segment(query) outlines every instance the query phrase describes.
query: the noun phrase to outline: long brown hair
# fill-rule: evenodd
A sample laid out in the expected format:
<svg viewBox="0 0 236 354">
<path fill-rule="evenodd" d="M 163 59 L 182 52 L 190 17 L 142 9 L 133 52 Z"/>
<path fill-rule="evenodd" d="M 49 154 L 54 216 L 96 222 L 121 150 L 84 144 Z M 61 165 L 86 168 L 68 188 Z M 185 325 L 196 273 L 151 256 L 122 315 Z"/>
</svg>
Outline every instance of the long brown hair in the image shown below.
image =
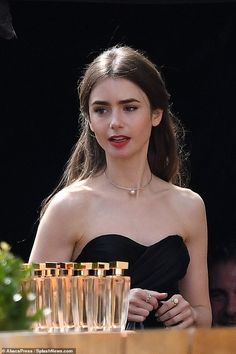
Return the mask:
<svg viewBox="0 0 236 354">
<path fill-rule="evenodd" d="M 99 55 L 87 66 L 83 75 L 78 85 L 78 89 L 80 104 L 80 136 L 72 151 L 72 153 L 66 165 L 62 178 L 55 190 L 46 200 L 44 204 L 43 211 L 51 198 L 56 192 L 72 183 L 76 180 L 82 180 L 102 172 L 106 167 L 105 151 L 101 148 L 89 126 L 89 98 L 94 85 L 100 80 L 106 78 L 125 78 L 140 87 L 147 96 L 152 110 L 159 108 L 163 110 L 163 114 L 161 122 L 157 127 L 153 127 L 151 133 L 148 151 L 148 159 L 151 171 L 155 175 L 168 182 L 180 185 L 184 185 L 183 180 L 183 165 L 182 163 L 185 158 L 183 154 L 183 148 L 184 128 L 178 119 L 171 113 L 169 101 L 170 97 L 160 73 L 155 64 L 150 61 L 142 52 L 127 46 L 115 46 L 106 50 Z"/>
</svg>

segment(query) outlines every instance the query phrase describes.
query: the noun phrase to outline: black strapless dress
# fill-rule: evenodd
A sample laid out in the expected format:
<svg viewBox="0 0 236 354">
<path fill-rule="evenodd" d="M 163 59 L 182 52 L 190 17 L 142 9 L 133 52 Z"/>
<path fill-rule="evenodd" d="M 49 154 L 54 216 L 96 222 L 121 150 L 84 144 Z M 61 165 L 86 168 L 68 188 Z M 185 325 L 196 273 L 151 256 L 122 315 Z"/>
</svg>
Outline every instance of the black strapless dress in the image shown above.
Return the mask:
<svg viewBox="0 0 236 354">
<path fill-rule="evenodd" d="M 127 237 L 115 234 L 109 234 L 96 237 L 87 244 L 74 262 L 107 262 L 119 260 L 129 262 L 129 270 L 125 273 L 131 277 L 131 288 L 140 288 L 168 293 L 168 298 L 174 294 L 179 292 L 178 287 L 178 282 L 186 273 L 190 258 L 187 248 L 182 238 L 177 235 L 171 235 L 150 246 L 145 246 Z M 142 328 L 163 327 L 162 323 L 156 321 L 154 310 L 142 324 Z"/>
</svg>

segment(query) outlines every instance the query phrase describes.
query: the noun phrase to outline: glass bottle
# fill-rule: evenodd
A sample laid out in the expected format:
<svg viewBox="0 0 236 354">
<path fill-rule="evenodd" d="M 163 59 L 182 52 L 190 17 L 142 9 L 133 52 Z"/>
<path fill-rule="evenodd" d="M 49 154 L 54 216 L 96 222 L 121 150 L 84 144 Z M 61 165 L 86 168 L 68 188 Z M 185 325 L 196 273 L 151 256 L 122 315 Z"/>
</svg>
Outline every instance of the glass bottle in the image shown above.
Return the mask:
<svg viewBox="0 0 236 354">
<path fill-rule="evenodd" d="M 33 278 L 31 284 L 32 284 L 31 288 L 33 292 L 35 295 L 35 310 L 44 310 L 44 315 L 39 321 L 35 323 L 34 328 L 37 331 L 47 331 L 48 329 L 48 321 L 50 318 L 51 314 L 51 310 L 45 308 L 44 297 L 44 283 L 46 271 L 45 269 L 35 269 L 34 272 Z M 49 315 L 49 319 L 45 319 L 48 317 Z"/>
<path fill-rule="evenodd" d="M 110 300 L 107 301 L 107 306 L 106 310 L 107 314 L 107 318 L 106 329 L 112 331 L 124 331 L 125 329 L 128 313 L 129 300 L 130 282 L 130 277 L 124 275 L 127 268 L 128 270 L 128 262 L 118 261 L 110 262 L 109 266 L 111 271 L 111 275 L 107 276 L 106 283 L 106 298 Z"/>
<path fill-rule="evenodd" d="M 88 309 L 88 295 L 92 290 L 92 286 L 93 278 L 91 275 L 92 263 L 76 263 L 74 266 L 72 280 L 72 310 L 75 327 L 75 330 L 82 331 L 87 331 L 88 329 L 87 313 Z"/>
<path fill-rule="evenodd" d="M 43 304 L 45 308 L 49 308 L 51 311 L 51 315 L 46 318 L 47 327 L 49 332 L 60 332 L 64 328 L 63 323 L 62 308 L 58 305 L 62 303 L 62 292 L 58 292 L 58 281 L 59 269 L 57 263 L 56 266 L 58 268 L 48 268 L 49 264 L 46 263 L 46 275 L 44 280 L 43 297 Z"/>
<path fill-rule="evenodd" d="M 96 262 L 92 263 L 92 267 L 94 274 L 90 277 L 92 281 L 87 283 L 87 307 L 88 331 L 102 331 L 106 329 L 106 306 L 107 302 L 106 293 L 106 271 L 109 270 L 109 263 L 103 262 Z"/>
<path fill-rule="evenodd" d="M 60 268 L 59 270 L 59 274 L 57 278 L 58 298 L 58 317 L 60 329 L 60 333 L 61 332 L 65 331 L 66 332 L 70 331 L 74 329 L 74 324 L 72 312 L 72 273 L 73 269 L 69 267 L 67 269 L 65 268 Z M 61 266 L 65 266 L 66 268 L 66 265 L 61 264 Z"/>
<path fill-rule="evenodd" d="M 25 280 L 22 285 L 22 290 L 30 295 L 33 300 L 28 312 L 30 316 L 33 315 L 39 310 L 43 310 L 43 317 L 39 321 L 35 321 L 32 328 L 36 331 L 46 331 L 47 329 L 45 318 L 48 312 L 45 308 L 44 310 L 43 299 L 44 278 L 45 276 L 45 263 L 23 263 L 23 269 L 30 269 L 31 273 L 28 279 Z"/>
</svg>

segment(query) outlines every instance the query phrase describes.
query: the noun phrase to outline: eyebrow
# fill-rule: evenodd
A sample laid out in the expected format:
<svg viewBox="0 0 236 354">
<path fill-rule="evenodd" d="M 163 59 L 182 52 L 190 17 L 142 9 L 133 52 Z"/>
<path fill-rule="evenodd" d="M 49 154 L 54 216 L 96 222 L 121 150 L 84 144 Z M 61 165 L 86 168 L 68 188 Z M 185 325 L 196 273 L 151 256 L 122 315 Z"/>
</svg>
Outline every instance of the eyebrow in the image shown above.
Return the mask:
<svg viewBox="0 0 236 354">
<path fill-rule="evenodd" d="M 121 100 L 117 103 L 121 104 L 125 104 L 135 102 L 140 103 L 140 101 L 136 99 L 132 98 L 127 99 Z M 97 100 L 93 102 L 92 105 L 109 105 L 109 102 L 105 101 Z"/>
</svg>

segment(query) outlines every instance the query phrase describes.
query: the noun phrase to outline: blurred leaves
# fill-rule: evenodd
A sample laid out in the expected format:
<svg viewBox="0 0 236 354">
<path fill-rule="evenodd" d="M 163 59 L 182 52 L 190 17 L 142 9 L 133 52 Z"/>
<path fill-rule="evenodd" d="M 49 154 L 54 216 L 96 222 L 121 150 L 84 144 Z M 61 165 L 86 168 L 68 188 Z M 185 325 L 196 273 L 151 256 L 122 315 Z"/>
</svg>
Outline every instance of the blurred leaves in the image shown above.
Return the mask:
<svg viewBox="0 0 236 354">
<path fill-rule="evenodd" d="M 22 259 L 13 255 L 10 251 L 10 246 L 5 242 L 0 242 L 0 331 L 23 330 L 28 330 L 32 328 L 33 322 L 41 318 L 43 312 L 39 311 L 35 312 L 34 307 L 35 294 L 31 293 L 30 286 L 26 286 L 29 282 L 32 271 L 31 266 L 25 266 Z"/>
</svg>

